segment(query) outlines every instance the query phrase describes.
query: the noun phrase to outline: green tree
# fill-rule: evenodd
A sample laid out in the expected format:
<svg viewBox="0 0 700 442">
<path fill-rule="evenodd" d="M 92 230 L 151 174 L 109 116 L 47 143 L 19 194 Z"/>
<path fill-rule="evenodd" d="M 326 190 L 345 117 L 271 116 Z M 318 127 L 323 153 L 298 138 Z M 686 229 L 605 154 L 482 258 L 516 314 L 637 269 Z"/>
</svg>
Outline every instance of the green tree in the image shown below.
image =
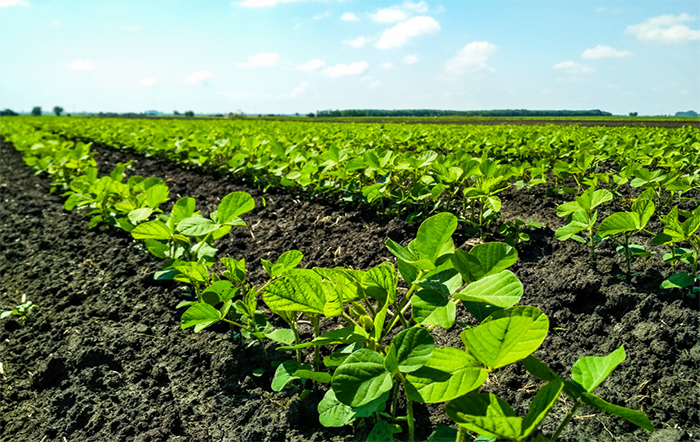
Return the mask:
<svg viewBox="0 0 700 442">
<path fill-rule="evenodd" d="M 629 115 L 631 117 L 636 117 L 638 116 L 638 112 L 630 112 Z"/>
<path fill-rule="evenodd" d="M 63 113 L 64 109 L 63 107 L 59 106 L 54 106 L 53 111 L 56 115 L 56 116 L 60 116 Z"/>
<path fill-rule="evenodd" d="M 194 112 L 192 111 L 187 111 L 183 114 L 187 117 L 192 117 L 194 116 Z"/>
<path fill-rule="evenodd" d="M 42 114 L 42 110 L 41 106 L 36 106 L 32 108 L 31 115 L 36 116 L 41 116 Z"/>
</svg>

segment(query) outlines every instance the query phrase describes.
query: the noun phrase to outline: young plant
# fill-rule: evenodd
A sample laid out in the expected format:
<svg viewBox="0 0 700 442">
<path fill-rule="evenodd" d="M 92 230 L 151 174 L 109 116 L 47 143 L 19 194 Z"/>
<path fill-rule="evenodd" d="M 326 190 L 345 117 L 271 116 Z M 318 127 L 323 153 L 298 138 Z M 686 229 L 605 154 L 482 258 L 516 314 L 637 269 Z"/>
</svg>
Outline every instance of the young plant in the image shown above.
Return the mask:
<svg viewBox="0 0 700 442">
<path fill-rule="evenodd" d="M 575 198 L 575 201 L 565 203 L 558 206 L 556 210 L 557 216 L 567 216 L 567 223 L 558 229 L 555 233 L 556 238 L 562 241 L 570 239 L 583 243 L 587 242 L 591 251 L 591 260 L 595 265 L 596 259 L 595 249 L 601 238 L 594 233 L 597 220 L 597 212 L 596 208 L 605 202 L 610 201 L 613 196 L 611 192 L 605 189 L 595 190 L 595 187 L 590 187 L 581 195 Z M 588 241 L 579 235 L 577 235 L 585 230 L 588 234 Z"/>
<path fill-rule="evenodd" d="M 677 288 L 690 288 L 689 296 L 694 297 L 700 291 L 700 287 L 695 287 L 695 283 L 698 279 L 698 262 L 700 254 L 700 206 L 691 212 L 679 210 L 675 205 L 668 214 L 660 217 L 664 224 L 663 232 L 654 238 L 655 245 L 668 245 L 672 248 L 669 254 L 664 256 L 664 260 L 673 264 L 682 261 L 690 265 L 692 273 L 680 272 L 674 273 L 662 283 L 661 287 L 666 289 Z M 674 245 L 687 241 L 692 249 L 678 248 Z M 684 222 L 679 221 L 681 216 L 685 218 Z"/>
<path fill-rule="evenodd" d="M 0 319 L 4 319 L 10 316 L 18 316 L 21 323 L 24 324 L 29 317 L 30 313 L 33 309 L 37 307 L 32 301 L 26 299 L 26 295 L 22 295 L 21 303 L 15 306 L 12 310 L 8 310 L 0 311 Z"/>
<path fill-rule="evenodd" d="M 513 247 L 516 247 L 523 242 L 526 242 L 530 240 L 530 235 L 523 230 L 535 228 L 539 229 L 543 226 L 538 222 L 534 221 L 526 222 L 518 218 L 514 219 L 515 220 L 504 222 L 499 228 L 498 233 L 505 238 L 505 242 Z"/>
<path fill-rule="evenodd" d="M 619 245 L 617 251 L 624 254 L 626 261 L 626 275 L 628 279 L 631 277 L 631 262 L 633 257 L 649 256 L 653 253 L 648 251 L 641 245 L 630 244 L 630 240 L 632 236 L 641 232 L 646 232 L 645 228 L 649 220 L 654 213 L 655 207 L 652 200 L 654 195 L 652 189 L 648 189 L 639 196 L 633 204 L 631 212 L 617 212 L 612 214 L 603 220 L 598 228 L 598 235 L 603 239 L 610 237 L 614 239 Z"/>
</svg>

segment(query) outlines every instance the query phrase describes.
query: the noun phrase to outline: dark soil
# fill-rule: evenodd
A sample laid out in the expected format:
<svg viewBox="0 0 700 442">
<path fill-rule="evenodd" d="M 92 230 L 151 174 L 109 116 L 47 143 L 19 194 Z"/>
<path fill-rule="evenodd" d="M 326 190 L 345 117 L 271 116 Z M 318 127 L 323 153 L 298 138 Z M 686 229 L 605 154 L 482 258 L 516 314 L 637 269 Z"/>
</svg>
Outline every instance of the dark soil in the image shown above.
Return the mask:
<svg viewBox="0 0 700 442">
<path fill-rule="evenodd" d="M 316 407 L 324 392 L 319 389 L 303 401 L 295 389 L 274 393 L 269 386 L 273 369 L 258 349 L 230 340 L 227 329 L 214 327 L 198 334 L 180 329 L 177 303 L 183 299 L 182 288 L 174 283 L 155 283 L 151 277 L 161 264 L 124 233 L 100 228 L 89 230 L 87 219 L 80 213 L 64 211 L 61 196 L 48 194 L 49 183 L 44 177 L 34 176 L 9 143 L 0 143 L 0 307 L 7 309 L 19 304 L 23 296 L 39 305 L 24 322 L 12 317 L 0 322 L 0 441 L 295 441 L 364 440 L 369 428 L 360 426 L 328 429 L 319 425 Z M 520 304 L 537 306 L 551 318 L 550 336 L 535 354 L 566 378 L 580 356 L 608 354 L 623 343 L 628 357 L 595 392 L 607 401 L 644 411 L 657 429 L 652 435 L 621 419 L 583 408 L 563 435 L 570 441 L 700 441 L 700 315 L 697 302 L 678 291 L 659 290 L 659 283 L 672 272 L 661 261 L 662 250 L 649 259 L 634 263 L 632 281 L 618 278 L 624 263 L 610 242 L 600 244 L 598 269 L 590 267 L 586 246 L 554 239 L 554 232 L 562 223 L 554 214 L 558 199 L 537 188 L 525 191 L 504 192 L 503 219 L 538 220 L 545 228 L 529 231 L 533 239 L 520 247 L 520 259 L 513 268 L 526 288 Z M 404 244 L 414 236 L 417 226 L 332 204 L 298 200 L 282 193 L 263 193 L 225 178 L 182 168 L 169 162 L 98 147 L 100 170 L 106 172 L 117 162 L 135 159 L 131 173 L 166 178 L 173 199 L 185 195 L 195 197 L 202 212 L 209 213 L 228 192 L 243 190 L 254 195 L 258 207 L 244 217 L 249 227 L 236 229 L 219 241 L 220 256 L 245 257 L 252 282 L 265 282 L 259 258 L 274 260 L 283 252 L 295 248 L 304 252 L 303 266 L 369 268 L 392 258 L 383 245 L 387 237 Z M 520 415 L 526 412 L 536 384 L 518 363 L 493 375 L 487 389 L 509 401 Z M 417 437 L 425 440 L 437 423 L 451 424 L 441 405 L 416 407 Z M 542 428 L 549 433 L 569 409 L 563 399 Z M 461 346 L 457 330 L 435 334 L 438 345 Z M 269 347 L 270 360 L 282 361 L 288 356 Z M 266 369 L 262 377 L 251 374 L 257 367 Z M 467 238 L 456 236 L 456 244 L 462 244 Z"/>
</svg>

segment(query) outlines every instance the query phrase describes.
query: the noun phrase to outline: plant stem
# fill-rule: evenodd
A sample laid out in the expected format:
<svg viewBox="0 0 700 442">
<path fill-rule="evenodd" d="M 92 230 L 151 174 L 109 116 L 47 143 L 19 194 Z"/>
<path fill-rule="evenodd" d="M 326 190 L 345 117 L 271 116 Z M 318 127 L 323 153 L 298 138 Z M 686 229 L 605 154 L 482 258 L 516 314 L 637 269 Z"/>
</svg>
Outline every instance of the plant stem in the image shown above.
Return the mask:
<svg viewBox="0 0 700 442">
<path fill-rule="evenodd" d="M 310 317 L 314 327 L 314 338 L 317 338 L 320 334 L 320 320 L 317 314 Z M 319 346 L 314 344 L 314 370 L 319 372 L 320 368 L 320 359 Z"/>
<path fill-rule="evenodd" d="M 467 436 L 468 434 L 466 428 L 465 428 L 460 425 L 458 425 L 458 431 L 457 436 L 455 442 L 467 442 Z"/>
<path fill-rule="evenodd" d="M 405 394 L 406 398 L 407 418 L 409 438 L 409 442 L 414 442 L 415 438 L 414 418 L 412 400 Z M 404 391 L 405 393 L 405 386 Z"/>
<path fill-rule="evenodd" d="M 398 403 L 399 385 L 400 385 L 397 381 L 394 385 L 392 396 L 391 412 L 391 416 L 395 418 L 397 410 Z"/>
<path fill-rule="evenodd" d="M 550 442 L 556 442 L 566 426 L 571 420 L 573 418 L 576 411 L 580 404 L 581 403 L 577 402 L 576 403 L 560 424 L 556 431 L 550 440 Z"/>
</svg>

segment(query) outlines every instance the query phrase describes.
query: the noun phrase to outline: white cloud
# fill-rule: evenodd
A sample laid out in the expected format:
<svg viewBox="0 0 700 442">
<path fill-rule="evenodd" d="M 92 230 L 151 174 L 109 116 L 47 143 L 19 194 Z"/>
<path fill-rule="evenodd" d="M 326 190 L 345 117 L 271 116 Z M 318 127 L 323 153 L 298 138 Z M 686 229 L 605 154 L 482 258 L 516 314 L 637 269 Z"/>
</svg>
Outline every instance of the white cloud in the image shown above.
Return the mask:
<svg viewBox="0 0 700 442">
<path fill-rule="evenodd" d="M 237 63 L 237 66 L 245 68 L 258 67 L 269 67 L 275 65 L 278 60 L 279 60 L 280 56 L 278 53 L 274 52 L 269 53 L 265 52 L 261 52 L 252 56 L 248 57 L 248 61 L 243 63 Z"/>
<path fill-rule="evenodd" d="M 405 56 L 404 56 L 402 60 L 403 63 L 408 64 L 413 64 L 417 62 L 418 62 L 419 58 L 418 55 L 414 54 L 409 54 Z"/>
<path fill-rule="evenodd" d="M 585 50 L 582 54 L 580 58 L 587 59 L 614 58 L 622 58 L 627 57 L 632 55 L 631 51 L 623 50 L 617 50 L 609 46 L 597 45 L 596 47 Z"/>
<path fill-rule="evenodd" d="M 304 82 L 298 86 L 294 88 L 289 96 L 289 98 L 296 98 L 308 91 L 309 86 L 308 83 Z"/>
<path fill-rule="evenodd" d="M 359 19 L 355 14 L 348 12 L 342 13 L 341 20 L 346 21 L 359 21 Z"/>
<path fill-rule="evenodd" d="M 79 71 L 90 71 L 94 69 L 94 63 L 88 60 L 76 59 L 69 63 L 69 68 L 70 70 Z"/>
<path fill-rule="evenodd" d="M 198 71 L 187 77 L 184 81 L 186 83 L 199 83 L 213 77 L 212 73 L 208 71 Z"/>
<path fill-rule="evenodd" d="M 401 6 L 405 10 L 421 14 L 427 13 L 429 9 L 427 4 L 424 0 L 417 3 L 414 3 L 410 1 L 404 1 Z"/>
<path fill-rule="evenodd" d="M 360 81 L 364 84 L 366 84 L 368 88 L 374 88 L 379 86 L 382 84 L 380 80 L 375 80 L 370 76 L 366 76 L 360 79 Z"/>
<path fill-rule="evenodd" d="M 154 77 L 146 77 L 148 78 L 143 78 L 140 82 L 141 85 L 146 86 L 151 86 L 156 84 L 159 82 L 158 78 Z"/>
<path fill-rule="evenodd" d="M 368 63 L 364 61 L 348 64 L 338 64 L 329 67 L 323 70 L 324 73 L 329 76 L 335 78 L 343 76 L 359 75 L 365 72 L 368 68 Z"/>
<path fill-rule="evenodd" d="M 425 16 L 418 16 L 398 24 L 391 28 L 384 31 L 379 40 L 375 45 L 376 48 L 383 49 L 397 48 L 406 44 L 410 38 L 425 35 L 430 35 L 438 33 L 441 28 L 439 24 L 433 18 Z"/>
<path fill-rule="evenodd" d="M 0 0 L 0 7 L 24 6 L 28 6 L 30 5 L 27 1 L 23 0 Z"/>
<path fill-rule="evenodd" d="M 396 7 L 391 7 L 378 10 L 375 14 L 369 14 L 371 19 L 376 22 L 383 23 L 393 23 L 405 20 L 408 17 L 406 13 Z"/>
<path fill-rule="evenodd" d="M 395 67 L 393 63 L 389 62 L 386 62 L 381 65 L 384 70 L 390 70 L 394 68 Z"/>
<path fill-rule="evenodd" d="M 487 65 L 488 58 L 496 51 L 496 46 L 488 41 L 483 41 L 479 42 L 473 42 L 466 45 L 452 58 L 445 63 L 445 70 L 449 76 L 456 76 L 465 73 L 494 72 L 494 69 Z"/>
<path fill-rule="evenodd" d="M 682 13 L 677 16 L 671 15 L 662 15 L 648 19 L 639 24 L 627 26 L 624 34 L 631 34 L 636 35 L 637 39 L 641 41 L 655 41 L 665 43 L 683 43 L 693 41 L 700 40 L 700 30 L 694 30 L 681 23 L 697 20 L 686 13 Z"/>
<path fill-rule="evenodd" d="M 360 48 L 364 46 L 365 46 L 368 41 L 369 40 L 365 37 L 361 36 L 359 37 L 354 39 L 348 40 L 343 40 L 342 43 L 350 46 L 356 48 Z"/>
<path fill-rule="evenodd" d="M 269 7 L 274 6 L 278 4 L 290 3 L 297 2 L 305 0 L 244 0 L 237 3 L 238 5 L 244 7 L 256 8 L 263 7 Z"/>
<path fill-rule="evenodd" d="M 323 60 L 313 59 L 301 65 L 296 66 L 294 69 L 303 71 L 310 72 L 317 70 L 325 66 L 326 64 Z"/>
<path fill-rule="evenodd" d="M 565 61 L 556 64 L 551 68 L 555 69 L 560 70 L 568 74 L 575 75 L 584 74 L 588 74 L 593 72 L 595 70 L 583 64 L 573 61 Z"/>
</svg>

